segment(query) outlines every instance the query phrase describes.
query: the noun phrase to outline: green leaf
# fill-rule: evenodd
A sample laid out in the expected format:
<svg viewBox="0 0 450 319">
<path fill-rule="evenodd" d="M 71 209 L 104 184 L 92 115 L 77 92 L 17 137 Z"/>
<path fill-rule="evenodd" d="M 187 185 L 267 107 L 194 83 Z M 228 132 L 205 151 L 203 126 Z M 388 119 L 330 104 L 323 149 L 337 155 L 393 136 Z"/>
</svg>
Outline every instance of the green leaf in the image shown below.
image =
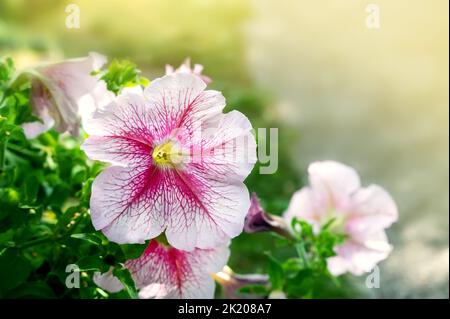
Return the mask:
<svg viewBox="0 0 450 319">
<path fill-rule="evenodd" d="M 1 246 L 6 247 L 10 247 L 14 246 L 15 243 L 13 241 L 14 234 L 14 230 L 12 229 L 10 229 L 5 232 L 1 233 L 0 234 L 0 248 Z"/>
<path fill-rule="evenodd" d="M 104 263 L 102 259 L 98 256 L 86 256 L 77 261 L 76 264 L 79 267 L 80 271 L 96 271 L 105 272 L 108 270 L 109 266 Z"/>
<path fill-rule="evenodd" d="M 279 262 L 275 260 L 272 256 L 269 255 L 268 258 L 269 259 L 268 264 L 268 271 L 269 279 L 271 283 L 273 291 L 274 290 L 282 290 L 285 280 L 285 274 L 283 268 Z"/>
<path fill-rule="evenodd" d="M 309 267 L 309 262 L 308 255 L 305 249 L 305 245 L 304 242 L 301 241 L 297 243 L 296 242 L 295 246 L 297 253 L 301 260 L 304 267 Z"/>
<path fill-rule="evenodd" d="M 130 259 L 134 259 L 140 257 L 147 247 L 149 245 L 145 244 L 123 244 L 125 245 L 120 245 L 121 248 L 125 257 L 125 259 L 129 260 Z"/>
<path fill-rule="evenodd" d="M 305 221 L 300 220 L 300 221 L 297 222 L 300 224 L 301 228 L 301 233 L 302 237 L 306 238 L 310 238 L 314 237 L 314 234 L 312 225 Z"/>
<path fill-rule="evenodd" d="M 102 243 L 102 239 L 97 236 L 96 234 L 83 233 L 80 233 L 76 234 L 72 234 L 70 237 L 72 238 L 79 239 L 90 242 L 91 243 L 95 245 L 101 245 Z"/>
<path fill-rule="evenodd" d="M 21 188 L 22 197 L 21 195 L 22 204 L 30 205 L 35 203 L 37 196 L 37 195 L 39 188 L 39 183 L 37 177 L 32 174 L 25 179 L 25 180 Z"/>
<path fill-rule="evenodd" d="M 288 279 L 285 290 L 289 297 L 302 298 L 309 297 L 311 293 L 313 287 L 314 281 L 314 271 L 311 269 L 306 269 L 299 271 L 295 277 Z"/>
<path fill-rule="evenodd" d="M 82 184 L 87 178 L 87 169 L 85 166 L 76 164 L 78 165 L 74 165 L 71 170 L 71 182 L 74 184 Z"/>
<path fill-rule="evenodd" d="M 7 59 L 1 59 L 0 62 L 0 85 L 4 84 L 10 80 L 15 70 L 13 60 L 9 57 L 5 58 Z"/>
<path fill-rule="evenodd" d="M 147 85 L 149 81 L 144 77 L 140 76 L 141 72 L 134 63 L 127 60 L 120 60 L 120 61 L 116 59 L 112 61 L 107 70 L 100 78 L 105 81 L 107 85 L 108 90 L 112 91 L 117 95 L 122 89 L 126 87 L 130 87 L 138 85 Z"/>
<path fill-rule="evenodd" d="M 282 266 L 284 270 L 286 273 L 291 272 L 297 272 L 302 269 L 303 269 L 303 265 L 302 261 L 298 258 L 290 258 L 283 262 Z"/>
<path fill-rule="evenodd" d="M 130 273 L 128 269 L 124 267 L 119 267 L 121 268 L 115 268 L 113 271 L 113 275 L 117 277 L 124 286 L 126 291 L 131 299 L 136 299 L 139 297 L 138 296 L 134 281 L 132 278 Z"/>
<path fill-rule="evenodd" d="M 30 262 L 24 258 L 20 255 L 18 249 L 9 248 L 0 253 L 0 295 L 3 295 L 9 290 L 16 287 L 27 279 L 32 269 Z"/>
</svg>

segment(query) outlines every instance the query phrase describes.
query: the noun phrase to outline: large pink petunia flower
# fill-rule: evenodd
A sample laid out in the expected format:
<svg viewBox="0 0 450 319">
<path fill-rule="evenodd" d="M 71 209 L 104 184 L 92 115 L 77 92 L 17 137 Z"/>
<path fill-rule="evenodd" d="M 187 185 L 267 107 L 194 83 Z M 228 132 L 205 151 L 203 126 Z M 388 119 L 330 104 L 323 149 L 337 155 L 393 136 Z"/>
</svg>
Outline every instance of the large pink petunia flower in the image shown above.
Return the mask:
<svg viewBox="0 0 450 319">
<path fill-rule="evenodd" d="M 382 187 L 375 185 L 371 185 L 365 188 L 361 187 L 359 176 L 355 170 L 340 163 L 329 161 L 312 163 L 308 168 L 310 187 L 306 187 L 295 193 L 284 216 L 289 224 L 294 216 L 312 224 L 316 232 L 326 223 L 333 218 L 332 230 L 347 236 L 344 243 L 335 247 L 336 256 L 330 257 L 327 261 L 329 271 L 334 275 L 338 275 L 348 272 L 358 276 L 366 272 L 370 272 L 377 263 L 387 258 L 393 248 L 389 243 L 384 230 L 397 220 L 398 216 L 397 207 L 390 195 Z"/>
<path fill-rule="evenodd" d="M 25 70 L 20 74 L 30 77 L 32 85 L 30 100 L 34 114 L 42 120 L 23 124 L 24 132 L 27 138 L 33 138 L 53 127 L 60 132 L 69 132 L 74 135 L 78 135 L 79 129 L 82 121 L 100 105 L 103 105 L 111 101 L 113 97 L 113 93 L 108 91 L 105 83 L 91 74 L 92 71 L 100 69 L 106 62 L 106 58 L 96 53 L 91 53 L 88 57 L 68 60 L 57 63 L 51 63 L 43 64 Z"/>
<path fill-rule="evenodd" d="M 212 249 L 195 249 L 190 252 L 182 251 L 175 248 L 166 246 L 153 239 L 142 255 L 142 256 L 136 259 L 130 260 L 125 263 L 125 267 L 129 269 L 136 286 L 139 291 L 139 297 L 143 299 L 186 299 L 213 298 L 214 295 L 215 285 L 212 275 L 221 270 L 226 263 L 229 257 L 229 251 L 228 247 L 224 246 Z M 113 293 L 122 290 L 123 286 L 117 278 L 112 275 L 112 271 L 102 274 L 98 273 L 94 274 L 94 282 L 103 289 Z"/>
<path fill-rule="evenodd" d="M 243 182 L 252 169 L 256 160 L 256 142 L 251 132 L 252 126 L 246 117 L 238 111 L 222 114 L 226 102 L 220 92 L 205 90 L 206 84 L 199 78 L 191 74 L 177 73 L 154 80 L 144 91 L 144 96 L 125 92 L 112 104 L 96 112 L 84 127 L 90 136 L 81 147 L 90 158 L 114 164 L 102 172 L 93 183 L 90 204 L 92 221 L 97 230 L 101 230 L 109 239 L 118 243 L 142 243 L 148 239 L 156 237 L 164 231 L 169 244 L 179 249 L 209 248 L 221 245 L 242 232 L 245 217 L 250 205 L 248 190 Z"/>
</svg>

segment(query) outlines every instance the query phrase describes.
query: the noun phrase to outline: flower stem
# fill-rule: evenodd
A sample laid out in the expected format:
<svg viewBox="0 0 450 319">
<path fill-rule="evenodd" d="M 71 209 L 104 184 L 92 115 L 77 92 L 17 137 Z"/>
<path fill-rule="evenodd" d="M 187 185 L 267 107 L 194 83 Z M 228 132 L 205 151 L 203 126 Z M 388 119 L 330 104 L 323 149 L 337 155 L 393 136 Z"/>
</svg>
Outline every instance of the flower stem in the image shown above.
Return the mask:
<svg viewBox="0 0 450 319">
<path fill-rule="evenodd" d="M 14 151 L 22 154 L 23 155 L 28 156 L 34 158 L 40 157 L 39 156 L 39 155 L 27 149 L 25 149 L 19 146 L 10 143 L 8 146 L 8 148 Z"/>
<path fill-rule="evenodd" d="M 43 237 L 31 240 L 26 242 L 22 244 L 17 245 L 16 247 L 20 249 L 24 249 L 39 245 L 44 244 L 49 242 L 53 242 L 57 240 L 52 236 L 46 236 L 44 237 Z"/>
<path fill-rule="evenodd" d="M 296 246 L 297 252 L 302 261 L 304 267 L 308 268 L 309 267 L 309 263 L 307 255 L 304 244 L 303 242 L 299 242 Z"/>
<path fill-rule="evenodd" d="M 5 141 L 1 142 L 0 143 L 0 171 L 4 171 L 5 161 L 5 157 L 7 142 Z"/>
</svg>

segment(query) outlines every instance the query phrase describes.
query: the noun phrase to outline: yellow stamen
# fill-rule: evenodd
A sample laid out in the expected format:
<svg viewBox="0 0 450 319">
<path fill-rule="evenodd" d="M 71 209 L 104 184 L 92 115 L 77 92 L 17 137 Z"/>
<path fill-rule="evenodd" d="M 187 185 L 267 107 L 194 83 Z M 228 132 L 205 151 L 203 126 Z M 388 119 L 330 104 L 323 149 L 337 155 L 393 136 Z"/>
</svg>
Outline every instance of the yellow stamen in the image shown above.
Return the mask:
<svg viewBox="0 0 450 319">
<path fill-rule="evenodd" d="M 169 141 L 155 147 L 152 153 L 152 157 L 155 163 L 155 164 L 163 166 L 170 165 L 175 165 L 181 163 L 181 158 L 182 154 L 179 148 L 175 146 L 174 142 Z"/>
</svg>

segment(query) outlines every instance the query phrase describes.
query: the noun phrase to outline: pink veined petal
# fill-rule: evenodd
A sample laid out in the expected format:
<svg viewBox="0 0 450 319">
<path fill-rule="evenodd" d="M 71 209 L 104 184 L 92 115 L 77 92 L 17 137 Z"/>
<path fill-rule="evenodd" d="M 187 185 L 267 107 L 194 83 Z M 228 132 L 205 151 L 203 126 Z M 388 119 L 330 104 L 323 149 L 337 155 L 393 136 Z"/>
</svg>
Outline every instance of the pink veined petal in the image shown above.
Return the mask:
<svg viewBox="0 0 450 319">
<path fill-rule="evenodd" d="M 163 210 L 154 208 L 155 206 L 162 207 L 162 200 L 154 190 L 151 185 L 155 185 L 155 181 L 161 178 L 150 162 L 144 163 L 139 166 L 131 167 L 124 167 L 114 166 L 106 169 L 94 180 L 90 202 L 91 219 L 95 228 L 102 231 L 109 239 L 118 243 L 143 243 L 146 239 L 156 237 L 164 230 L 165 216 L 162 214 Z"/>
<path fill-rule="evenodd" d="M 226 263 L 229 257 L 229 249 L 225 246 L 207 250 L 197 249 L 191 252 L 187 252 L 164 246 L 155 241 L 151 241 L 149 246 L 140 258 L 133 260 L 127 261 L 125 265 L 130 271 L 138 289 L 142 289 L 140 295 L 146 298 L 184 298 L 188 299 L 207 298 L 213 298 L 215 285 L 211 274 L 219 271 Z"/>
<path fill-rule="evenodd" d="M 225 243 L 242 232 L 245 216 L 250 204 L 248 190 L 242 182 L 230 183 L 218 180 L 208 179 L 194 171 L 181 171 L 170 170 L 162 174 L 162 184 L 157 188 L 160 190 L 163 203 L 160 210 L 165 209 L 164 214 L 167 226 L 165 233 L 168 241 L 172 246 L 189 251 L 195 248 L 209 248 Z"/>
<path fill-rule="evenodd" d="M 152 142 L 153 138 L 151 132 L 147 126 L 145 104 L 142 95 L 136 94 L 139 91 L 131 91 L 127 90 L 113 102 L 102 109 L 98 109 L 92 116 L 85 121 L 85 130 L 92 135 L 80 146 L 91 159 L 99 160 L 122 166 L 130 166 L 137 165 L 145 161 L 151 160 Z"/>
<path fill-rule="evenodd" d="M 372 185 L 366 188 L 363 188 L 358 191 L 352 196 L 351 211 L 348 219 L 346 223 L 346 232 L 350 234 L 356 240 L 363 240 L 371 235 L 391 226 L 398 218 L 398 213 L 396 205 L 392 198 L 382 187 L 376 185 Z"/>
<path fill-rule="evenodd" d="M 102 274 L 99 272 L 95 272 L 93 278 L 94 283 L 102 289 L 111 293 L 116 293 L 124 289 L 124 287 L 120 280 L 114 276 L 112 272 L 112 268 L 107 272 Z"/>
<path fill-rule="evenodd" d="M 174 289 L 169 289 L 166 284 L 155 283 L 144 287 L 140 289 L 139 294 L 139 298 L 142 299 L 174 299 L 177 297 L 176 290 Z"/>
<path fill-rule="evenodd" d="M 241 113 L 237 111 L 232 112 L 218 116 L 214 119 L 205 122 L 202 128 L 201 139 L 194 141 L 192 163 L 188 165 L 205 176 L 215 179 L 233 181 L 244 181 L 253 168 L 257 160 L 256 151 L 256 143 L 255 138 L 251 132 L 252 128 L 251 124 L 247 118 Z"/>
<path fill-rule="evenodd" d="M 112 137 L 106 136 L 89 136 L 81 146 L 81 148 L 89 158 L 121 166 L 135 166 L 140 164 L 144 161 L 149 161 L 151 158 L 152 147 L 143 142 L 124 136 L 116 136 Z"/>
<path fill-rule="evenodd" d="M 198 77 L 192 74 L 184 73 L 178 73 L 164 76 L 151 82 L 149 86 L 145 89 L 144 94 L 147 100 L 147 104 L 151 109 L 151 119 L 149 124 L 152 128 L 156 140 L 161 141 L 179 131 L 181 131 L 185 138 L 190 138 L 203 122 L 216 115 L 220 114 L 225 105 L 225 100 L 221 93 L 217 91 L 203 91 L 207 85 Z"/>
<path fill-rule="evenodd" d="M 85 130 L 90 135 L 112 137 L 126 137 L 149 145 L 153 145 L 152 123 L 150 120 L 150 112 L 143 96 L 134 92 L 126 91 L 120 95 L 112 102 L 101 109 L 99 109 L 85 122 Z"/>
<path fill-rule="evenodd" d="M 337 162 L 331 161 L 324 161 L 320 162 L 313 162 L 308 168 L 309 180 L 313 190 L 322 200 L 327 202 L 330 207 L 337 208 L 338 210 L 345 209 L 348 203 L 348 199 L 351 194 L 360 188 L 360 180 L 358 174 L 353 168 Z"/>
<path fill-rule="evenodd" d="M 91 200 L 91 216 L 94 226 L 97 230 L 101 229 L 108 238 L 118 243 L 138 243 L 157 236 L 165 229 L 168 242 L 175 247 L 186 250 L 191 250 L 195 247 L 203 248 L 216 246 L 225 242 L 230 238 L 237 236 L 242 230 L 246 213 L 250 204 L 248 192 L 243 183 L 231 184 L 205 179 L 201 176 L 173 170 L 160 171 L 147 162 L 138 167 L 111 167 L 104 170 L 96 179 L 93 184 Z"/>
<path fill-rule="evenodd" d="M 342 274 L 348 272 L 358 276 L 371 271 L 379 262 L 387 258 L 392 250 L 392 246 L 388 242 L 384 231 L 381 231 L 373 235 L 363 243 L 356 242 L 348 239 L 344 244 L 335 247 L 336 256 L 330 257 L 327 261 L 327 266 L 331 274 L 337 276 Z"/>
</svg>

